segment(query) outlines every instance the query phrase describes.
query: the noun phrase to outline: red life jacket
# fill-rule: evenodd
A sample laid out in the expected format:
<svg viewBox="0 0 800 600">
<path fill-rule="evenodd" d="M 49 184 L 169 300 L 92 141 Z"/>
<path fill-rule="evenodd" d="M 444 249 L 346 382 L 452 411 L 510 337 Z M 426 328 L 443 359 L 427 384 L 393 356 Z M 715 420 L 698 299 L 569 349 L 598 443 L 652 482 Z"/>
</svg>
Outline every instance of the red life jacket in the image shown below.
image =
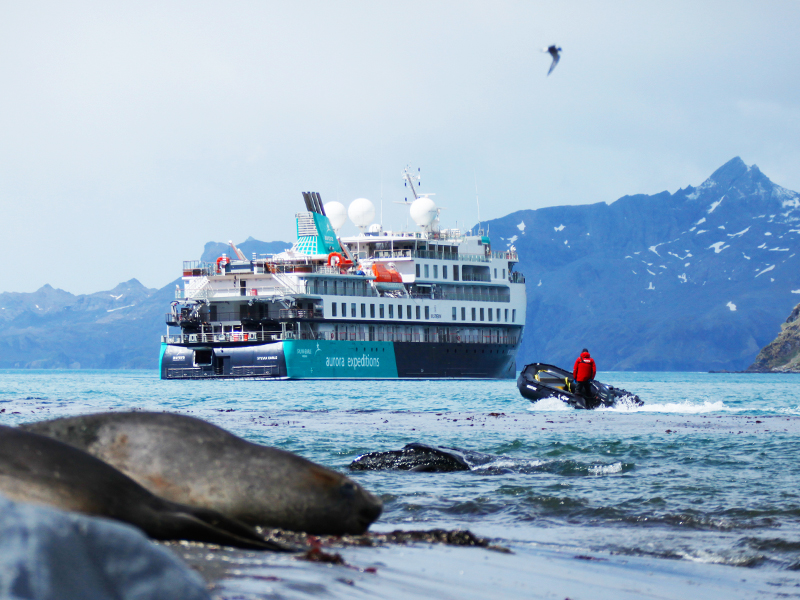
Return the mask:
<svg viewBox="0 0 800 600">
<path fill-rule="evenodd" d="M 579 358 L 576 360 L 573 371 L 573 376 L 576 381 L 580 382 L 592 380 L 595 376 L 596 372 L 596 366 L 594 361 L 588 352 L 582 352 Z"/>
</svg>

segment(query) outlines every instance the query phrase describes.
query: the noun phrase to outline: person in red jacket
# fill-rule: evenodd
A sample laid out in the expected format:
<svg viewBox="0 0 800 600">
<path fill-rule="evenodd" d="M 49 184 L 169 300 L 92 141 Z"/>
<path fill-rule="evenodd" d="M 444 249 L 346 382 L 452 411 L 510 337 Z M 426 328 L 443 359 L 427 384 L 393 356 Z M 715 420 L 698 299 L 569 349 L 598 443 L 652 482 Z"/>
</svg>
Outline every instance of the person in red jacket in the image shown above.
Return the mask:
<svg viewBox="0 0 800 600">
<path fill-rule="evenodd" d="M 594 396 L 591 385 L 591 382 L 594 378 L 596 374 L 596 364 L 585 347 L 574 365 L 573 376 L 577 383 L 577 393 L 585 398 L 589 399 Z"/>
</svg>

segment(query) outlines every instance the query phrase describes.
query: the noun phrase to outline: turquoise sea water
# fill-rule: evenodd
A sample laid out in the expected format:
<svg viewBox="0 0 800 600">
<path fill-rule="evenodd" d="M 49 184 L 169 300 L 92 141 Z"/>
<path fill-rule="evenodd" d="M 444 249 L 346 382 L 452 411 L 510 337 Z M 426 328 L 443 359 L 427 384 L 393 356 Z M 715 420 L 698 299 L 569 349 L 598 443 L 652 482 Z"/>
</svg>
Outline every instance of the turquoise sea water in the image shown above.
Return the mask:
<svg viewBox="0 0 800 600">
<path fill-rule="evenodd" d="M 725 565 L 732 577 L 751 572 L 772 573 L 785 591 L 800 582 L 800 376 L 687 373 L 602 373 L 599 379 L 638 394 L 646 405 L 591 412 L 573 410 L 552 399 L 533 404 L 520 396 L 513 381 L 161 381 L 156 371 L 0 371 L 0 424 L 9 424 L 107 410 L 171 410 L 205 418 L 250 440 L 283 448 L 345 472 L 352 459 L 365 452 L 398 449 L 409 442 L 458 447 L 494 456 L 468 473 L 353 472 L 351 476 L 384 499 L 385 511 L 373 530 L 464 528 L 525 553 L 526 549 L 567 549 L 571 552 Z"/>
</svg>

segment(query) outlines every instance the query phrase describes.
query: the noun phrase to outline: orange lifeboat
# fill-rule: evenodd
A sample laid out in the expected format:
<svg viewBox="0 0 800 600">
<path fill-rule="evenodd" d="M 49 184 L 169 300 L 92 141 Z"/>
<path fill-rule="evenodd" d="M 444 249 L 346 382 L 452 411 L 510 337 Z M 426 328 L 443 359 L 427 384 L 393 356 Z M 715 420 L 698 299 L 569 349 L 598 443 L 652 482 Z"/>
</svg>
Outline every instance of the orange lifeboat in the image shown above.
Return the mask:
<svg viewBox="0 0 800 600">
<path fill-rule="evenodd" d="M 376 278 L 375 282 L 387 282 L 402 283 L 402 278 L 399 272 L 393 268 L 388 268 L 382 263 L 377 262 L 372 264 L 372 272 Z"/>
</svg>

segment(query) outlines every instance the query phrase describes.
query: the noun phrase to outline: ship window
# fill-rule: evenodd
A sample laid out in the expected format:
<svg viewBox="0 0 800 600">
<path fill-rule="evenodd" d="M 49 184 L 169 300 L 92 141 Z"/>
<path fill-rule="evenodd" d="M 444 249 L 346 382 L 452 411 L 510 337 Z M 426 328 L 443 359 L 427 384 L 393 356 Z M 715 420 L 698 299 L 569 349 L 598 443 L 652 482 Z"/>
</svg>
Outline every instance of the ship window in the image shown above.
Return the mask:
<svg viewBox="0 0 800 600">
<path fill-rule="evenodd" d="M 429 306 L 425 306 L 425 318 L 426 320 L 430 318 L 430 315 Z"/>
<path fill-rule="evenodd" d="M 498 269 L 494 268 L 494 278 L 497 279 L 497 270 Z"/>
<path fill-rule="evenodd" d="M 366 318 L 366 305 L 367 304 L 363 303 L 361 305 L 361 318 Z"/>
<path fill-rule="evenodd" d="M 499 323 L 500 319 L 500 310 L 498 307 L 496 310 L 496 319 Z"/>
<path fill-rule="evenodd" d="M 342 317 L 346 317 L 347 315 L 347 306 L 345 302 L 341 303 L 341 309 Z"/>
<path fill-rule="evenodd" d="M 401 319 L 403 318 L 403 309 L 402 305 L 398 305 L 397 309 L 398 318 Z"/>
<path fill-rule="evenodd" d="M 442 278 L 446 280 L 448 278 L 448 274 L 447 265 L 443 265 L 442 268 Z"/>
<path fill-rule="evenodd" d="M 506 277 L 506 270 L 504 269 L 502 269 L 502 277 L 505 281 Z"/>
<path fill-rule="evenodd" d="M 512 322 L 516 322 L 516 309 L 512 309 Z"/>
<path fill-rule="evenodd" d="M 388 307 L 388 318 L 392 319 L 393 317 L 394 319 L 394 312 L 393 314 L 394 309 L 394 305 L 389 304 Z"/>
<path fill-rule="evenodd" d="M 383 319 L 384 317 L 384 306 L 385 305 L 381 304 L 379 306 L 379 318 Z"/>
<path fill-rule="evenodd" d="M 416 306 L 416 318 L 418 321 L 421 317 L 421 311 L 420 306 Z"/>
<path fill-rule="evenodd" d="M 504 321 L 507 322 L 508 322 L 508 309 L 504 309 Z"/>
<path fill-rule="evenodd" d="M 459 281 L 459 266 L 454 264 L 453 269 L 453 280 L 455 281 Z"/>
<path fill-rule="evenodd" d="M 408 305 L 407 308 L 407 319 L 409 319 L 409 321 L 412 317 L 412 309 L 411 305 Z"/>
<path fill-rule="evenodd" d="M 420 264 L 416 264 L 415 267 L 415 274 L 418 279 L 420 276 Z"/>
<path fill-rule="evenodd" d="M 336 317 L 337 315 L 337 303 L 332 303 L 332 309 L 331 313 L 333 317 Z"/>
<path fill-rule="evenodd" d="M 472 307 L 471 312 L 472 321 L 475 321 L 476 319 L 476 308 Z"/>
<path fill-rule="evenodd" d="M 466 309 L 467 308 L 463 307 L 461 309 L 461 320 L 464 321 L 466 320 Z"/>
<path fill-rule="evenodd" d="M 491 322 L 493 319 L 493 311 L 490 307 L 488 310 L 488 320 Z"/>
<path fill-rule="evenodd" d="M 355 318 L 357 316 L 356 313 L 356 303 L 351 303 L 351 317 Z"/>
<path fill-rule="evenodd" d="M 323 294 L 326 295 L 328 294 L 328 281 L 327 279 L 323 279 L 322 284 Z"/>
<path fill-rule="evenodd" d="M 480 321 L 484 321 L 484 308 L 480 308 L 479 313 L 480 317 Z"/>
<path fill-rule="evenodd" d="M 434 279 L 438 279 L 438 265 L 433 265 L 433 277 Z"/>
<path fill-rule="evenodd" d="M 424 270 L 425 278 L 427 279 L 430 277 L 429 272 L 429 265 L 427 264 L 424 265 Z"/>
<path fill-rule="evenodd" d="M 452 320 L 457 320 L 457 309 L 454 305 L 454 307 L 452 307 Z"/>
<path fill-rule="evenodd" d="M 376 305 L 372 304 L 370 306 L 370 318 L 375 318 L 375 306 Z"/>
</svg>

